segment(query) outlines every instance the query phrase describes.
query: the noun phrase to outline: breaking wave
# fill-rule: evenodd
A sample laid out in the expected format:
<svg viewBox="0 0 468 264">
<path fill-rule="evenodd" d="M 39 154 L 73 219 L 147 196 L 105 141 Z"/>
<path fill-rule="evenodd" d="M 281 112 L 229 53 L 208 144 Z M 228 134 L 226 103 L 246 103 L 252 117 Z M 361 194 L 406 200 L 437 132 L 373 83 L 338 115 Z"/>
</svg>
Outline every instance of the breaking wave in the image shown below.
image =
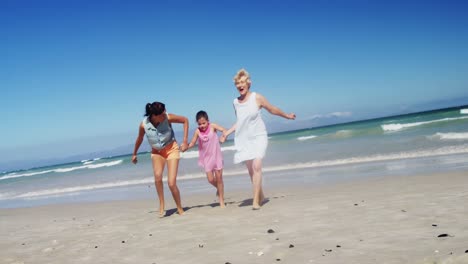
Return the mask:
<svg viewBox="0 0 468 264">
<path fill-rule="evenodd" d="M 83 164 L 84 165 L 65 168 L 50 169 L 48 170 L 39 171 L 26 173 L 11 173 L 6 175 L 2 177 L 0 177 L 0 180 L 4 180 L 14 178 L 24 177 L 28 177 L 50 173 L 60 173 L 69 172 L 82 169 L 95 169 L 105 167 L 109 167 L 121 164 L 124 160 L 116 160 L 114 161 L 96 164 L 86 164 L 85 165 L 86 161 L 83 162 Z"/>
<path fill-rule="evenodd" d="M 454 118 L 445 118 L 436 120 L 420 122 L 408 123 L 399 124 L 401 123 L 389 124 L 381 125 L 382 130 L 391 132 L 392 131 L 397 131 L 408 128 L 413 127 L 424 125 L 441 122 L 453 121 L 458 120 L 467 119 L 468 117 L 458 117 Z"/>
</svg>

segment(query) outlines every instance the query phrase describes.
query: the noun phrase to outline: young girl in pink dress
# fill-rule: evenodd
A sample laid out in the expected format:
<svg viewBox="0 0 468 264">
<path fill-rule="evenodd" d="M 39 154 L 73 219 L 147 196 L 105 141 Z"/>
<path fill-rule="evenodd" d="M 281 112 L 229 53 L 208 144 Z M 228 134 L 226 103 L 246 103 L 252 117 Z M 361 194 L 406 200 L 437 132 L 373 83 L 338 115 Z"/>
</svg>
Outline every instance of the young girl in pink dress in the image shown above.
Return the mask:
<svg viewBox="0 0 468 264">
<path fill-rule="evenodd" d="M 204 111 L 199 111 L 196 115 L 196 120 L 198 124 L 198 127 L 195 131 L 192 139 L 188 147 L 189 148 L 193 147 L 198 139 L 198 143 L 199 157 L 198 164 L 205 170 L 209 183 L 213 185 L 217 190 L 217 196 L 219 196 L 219 201 L 221 209 L 225 207 L 224 198 L 224 187 L 222 175 L 223 169 L 223 159 L 221 151 L 220 142 L 217 133 L 219 131 L 223 133 L 227 130 L 226 129 L 214 123 L 209 122 L 208 114 Z"/>
</svg>

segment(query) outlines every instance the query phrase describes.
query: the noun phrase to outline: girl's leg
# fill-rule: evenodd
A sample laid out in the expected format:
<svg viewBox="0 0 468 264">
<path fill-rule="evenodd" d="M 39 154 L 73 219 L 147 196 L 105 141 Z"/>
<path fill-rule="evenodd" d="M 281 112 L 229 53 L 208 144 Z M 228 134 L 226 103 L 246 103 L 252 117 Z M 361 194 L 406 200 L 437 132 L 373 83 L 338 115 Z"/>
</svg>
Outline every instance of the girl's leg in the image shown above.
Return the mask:
<svg viewBox="0 0 468 264">
<path fill-rule="evenodd" d="M 213 171 L 209 171 L 211 172 L 206 172 L 206 174 L 208 182 L 216 188 L 217 188 L 217 180 L 215 176 L 213 175 Z"/>
<path fill-rule="evenodd" d="M 153 170 L 155 182 L 156 189 L 160 204 L 159 208 L 159 212 L 160 216 L 164 216 L 165 212 L 164 193 L 163 183 L 162 179 L 165 163 L 166 161 L 162 156 L 158 155 L 151 155 Z"/>
<path fill-rule="evenodd" d="M 262 186 L 262 160 L 260 159 L 253 159 L 255 160 L 250 160 L 246 162 L 246 166 L 247 166 L 253 187 L 253 209 L 259 209 L 262 203 L 263 203 L 264 197 Z"/>
<path fill-rule="evenodd" d="M 217 191 L 218 189 L 220 207 L 223 208 L 225 208 L 224 197 L 224 185 L 222 175 L 223 170 L 221 169 L 222 170 L 217 170 L 215 171 L 217 186 Z"/>
<path fill-rule="evenodd" d="M 181 203 L 180 193 L 176 183 L 176 179 L 178 171 L 178 169 L 179 159 L 170 159 L 172 160 L 167 160 L 168 168 L 168 185 L 171 192 L 174 200 L 176 204 L 178 213 L 181 215 L 184 213 Z"/>
</svg>

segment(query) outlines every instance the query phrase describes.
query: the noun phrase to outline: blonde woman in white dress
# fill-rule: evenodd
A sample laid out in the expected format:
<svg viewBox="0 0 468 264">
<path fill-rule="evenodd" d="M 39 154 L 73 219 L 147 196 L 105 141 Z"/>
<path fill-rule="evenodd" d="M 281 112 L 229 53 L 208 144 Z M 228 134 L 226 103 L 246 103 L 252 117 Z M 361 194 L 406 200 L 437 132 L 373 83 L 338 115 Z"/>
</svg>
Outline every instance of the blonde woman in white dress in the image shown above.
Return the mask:
<svg viewBox="0 0 468 264">
<path fill-rule="evenodd" d="M 233 103 L 237 119 L 236 123 L 227 131 L 225 132 L 220 140 L 224 142 L 230 134 L 235 131 L 235 136 L 234 140 L 236 152 L 234 156 L 234 163 L 245 163 L 249 173 L 253 187 L 253 201 L 252 208 L 255 210 L 260 209 L 264 199 L 262 184 L 262 160 L 265 154 L 268 143 L 268 137 L 265 125 L 261 116 L 261 109 L 264 108 L 270 113 L 288 119 L 295 119 L 296 115 L 292 113 L 287 114 L 277 107 L 269 103 L 267 99 L 260 94 L 250 91 L 251 82 L 249 73 L 244 69 L 240 69 L 234 77 L 234 82 L 240 96 L 234 99 Z"/>
</svg>

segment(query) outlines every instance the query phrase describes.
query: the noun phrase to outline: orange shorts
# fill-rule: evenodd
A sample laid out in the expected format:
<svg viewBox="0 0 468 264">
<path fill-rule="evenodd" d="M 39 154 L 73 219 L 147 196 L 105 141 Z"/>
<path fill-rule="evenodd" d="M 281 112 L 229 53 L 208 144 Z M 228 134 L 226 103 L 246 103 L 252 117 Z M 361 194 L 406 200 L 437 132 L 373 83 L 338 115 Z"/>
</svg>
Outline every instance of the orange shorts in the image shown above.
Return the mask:
<svg viewBox="0 0 468 264">
<path fill-rule="evenodd" d="M 157 155 L 162 157 L 167 160 L 176 159 L 180 159 L 180 155 L 179 146 L 176 141 L 173 141 L 173 142 L 164 147 L 163 149 L 159 150 L 152 148 L 151 158 L 153 155 Z"/>
</svg>

